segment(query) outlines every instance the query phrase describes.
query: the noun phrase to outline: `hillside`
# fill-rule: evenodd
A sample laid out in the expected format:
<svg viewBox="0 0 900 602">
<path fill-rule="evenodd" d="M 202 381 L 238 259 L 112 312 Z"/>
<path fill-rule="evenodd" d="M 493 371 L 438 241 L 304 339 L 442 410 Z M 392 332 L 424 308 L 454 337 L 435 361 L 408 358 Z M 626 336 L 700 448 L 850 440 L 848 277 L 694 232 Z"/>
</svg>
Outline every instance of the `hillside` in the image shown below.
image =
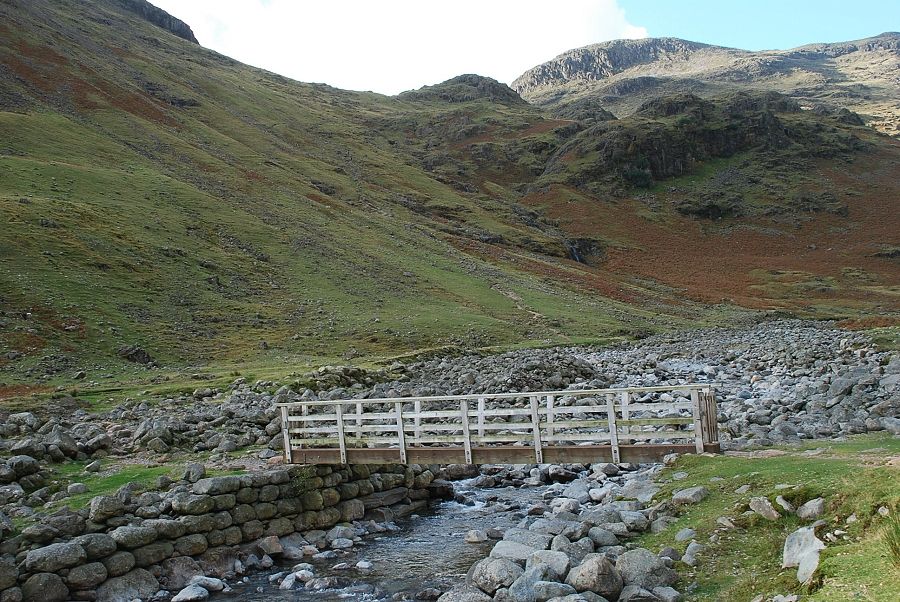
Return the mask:
<svg viewBox="0 0 900 602">
<path fill-rule="evenodd" d="M 557 108 L 581 105 L 594 99 L 618 116 L 630 114 L 644 101 L 658 95 L 687 92 L 706 97 L 737 90 L 777 91 L 794 98 L 807 108 L 822 104 L 833 109 L 845 108 L 860 114 L 869 125 L 891 135 L 900 135 L 900 81 L 896 76 L 900 63 L 900 33 L 890 32 L 866 39 L 847 42 L 811 44 L 792 49 L 755 52 L 710 45 L 673 38 L 653 38 L 638 40 L 619 40 L 573 49 L 524 73 L 511 84 L 526 99 L 541 106 Z"/>
<path fill-rule="evenodd" d="M 559 116 L 525 102 L 514 91 L 488 78 L 468 75 L 392 98 L 301 83 L 239 63 L 195 44 L 190 27 L 137 1 L 13 1 L 0 2 L 0 206 L 6 219 L 0 230 L 0 395 L 10 396 L 87 378 L 89 388 L 105 381 L 185 379 L 208 370 L 288 372 L 327 362 L 372 359 L 451 345 L 469 348 L 602 341 L 680 326 L 722 323 L 757 308 L 894 325 L 898 315 L 898 143 L 861 125 L 854 114 L 836 109 L 806 111 L 788 98 L 750 90 L 703 98 L 681 95 L 649 103 L 621 120 L 590 102 Z"/>
</svg>

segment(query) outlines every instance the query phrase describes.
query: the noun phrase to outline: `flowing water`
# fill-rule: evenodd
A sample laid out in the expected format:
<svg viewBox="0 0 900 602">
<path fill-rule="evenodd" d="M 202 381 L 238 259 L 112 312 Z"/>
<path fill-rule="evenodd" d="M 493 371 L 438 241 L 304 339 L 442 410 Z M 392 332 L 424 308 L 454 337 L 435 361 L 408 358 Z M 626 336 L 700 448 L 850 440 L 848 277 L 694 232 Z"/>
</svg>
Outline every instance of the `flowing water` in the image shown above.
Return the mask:
<svg viewBox="0 0 900 602">
<path fill-rule="evenodd" d="M 288 569 L 297 562 L 251 575 L 247 583 L 233 583 L 234 591 L 227 594 L 216 594 L 211 597 L 214 602 L 236 600 L 251 602 L 289 602 L 303 601 L 330 602 L 359 600 L 370 602 L 389 599 L 395 594 L 406 594 L 410 597 L 423 589 L 434 588 L 444 591 L 461 582 L 472 564 L 488 554 L 494 542 L 472 544 L 464 542 L 464 535 L 469 529 L 508 528 L 518 523 L 523 514 L 514 507 L 539 499 L 545 488 L 513 489 L 473 489 L 469 482 L 456 482 L 456 490 L 474 501 L 472 505 L 451 501 L 434 505 L 428 512 L 397 521 L 400 531 L 366 536 L 348 555 L 328 560 L 305 560 L 315 566 L 315 577 L 337 575 L 347 582 L 341 589 L 318 591 L 305 590 L 300 582 L 291 590 L 279 590 L 277 584 L 268 583 L 268 575 Z M 364 574 L 354 568 L 334 571 L 333 566 L 339 563 L 354 565 L 361 560 L 372 562 L 374 566 L 370 573 Z"/>
</svg>

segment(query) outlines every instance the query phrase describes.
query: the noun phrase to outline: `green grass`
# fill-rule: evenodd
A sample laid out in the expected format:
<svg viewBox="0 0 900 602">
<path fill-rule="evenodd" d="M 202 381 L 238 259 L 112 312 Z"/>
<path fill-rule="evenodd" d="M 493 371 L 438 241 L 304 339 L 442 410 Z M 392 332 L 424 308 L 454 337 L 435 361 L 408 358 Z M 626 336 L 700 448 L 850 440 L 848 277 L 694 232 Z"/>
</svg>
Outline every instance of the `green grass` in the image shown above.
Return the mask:
<svg viewBox="0 0 900 602">
<path fill-rule="evenodd" d="M 667 483 L 655 499 L 668 499 L 673 491 L 696 485 L 706 486 L 712 494 L 702 503 L 685 507 L 676 524 L 659 534 L 646 534 L 635 543 L 655 550 L 672 543 L 675 532 L 687 526 L 697 530 L 696 540 L 707 546 L 696 569 L 681 565 L 682 588 L 695 580 L 699 586 L 688 599 L 700 601 L 744 601 L 760 593 L 768 596 L 793 592 L 811 594 L 811 600 L 895 600 L 900 593 L 900 581 L 890 563 L 881 532 L 885 520 L 877 510 L 887 506 L 895 516 L 900 510 L 900 470 L 886 463 L 900 454 L 900 439 L 885 435 L 858 437 L 842 443 L 819 441 L 774 457 L 684 456 L 662 474 L 664 479 L 679 471 L 688 472 L 688 478 Z M 803 523 L 791 514 L 774 523 L 757 516 L 744 517 L 751 496 L 766 496 L 775 504 L 777 494 L 797 505 L 819 496 L 826 499 L 825 530 L 845 529 L 848 539 L 832 543 L 822 552 L 820 567 L 809 590 L 796 583 L 796 569 L 779 568 L 784 538 Z M 719 541 L 709 542 L 717 527 L 715 520 L 722 515 L 732 518 L 738 529 L 718 532 Z M 750 485 L 750 491 L 742 495 L 734 492 L 741 485 Z M 790 489 L 775 489 L 780 484 L 791 485 Z M 865 593 L 857 599 L 851 591 Z M 853 514 L 857 522 L 845 522 Z"/>
</svg>

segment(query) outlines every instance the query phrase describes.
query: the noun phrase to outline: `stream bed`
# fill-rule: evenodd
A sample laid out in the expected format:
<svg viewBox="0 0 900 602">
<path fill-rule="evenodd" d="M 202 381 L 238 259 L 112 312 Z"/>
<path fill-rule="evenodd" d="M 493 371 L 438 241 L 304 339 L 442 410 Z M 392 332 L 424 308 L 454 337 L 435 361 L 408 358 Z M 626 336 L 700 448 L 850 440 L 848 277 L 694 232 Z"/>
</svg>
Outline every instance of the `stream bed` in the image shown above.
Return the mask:
<svg viewBox="0 0 900 602">
<path fill-rule="evenodd" d="M 237 600 L 249 602 L 285 602 L 307 601 L 328 602 L 360 600 L 372 601 L 404 598 L 412 599 L 415 594 L 429 588 L 445 591 L 462 581 L 472 564 L 488 555 L 494 542 L 490 540 L 479 544 L 466 543 L 463 536 L 471 529 L 505 529 L 515 526 L 521 519 L 528 504 L 539 499 L 547 487 L 484 489 L 473 488 L 470 481 L 455 482 L 456 495 L 468 498 L 469 502 L 448 501 L 433 505 L 428 512 L 397 520 L 398 531 L 367 536 L 348 553 L 333 559 L 294 561 L 252 574 L 247 582 L 232 581 L 233 592 L 211 595 L 210 600 L 220 601 Z M 315 577 L 338 576 L 346 582 L 339 589 L 317 590 L 305 589 L 299 581 L 294 590 L 280 590 L 277 583 L 269 583 L 269 576 L 280 571 L 286 571 L 299 562 L 307 562 L 315 566 Z M 368 572 L 354 568 L 358 561 L 369 561 L 374 565 Z M 340 563 L 347 563 L 352 568 L 340 570 L 332 568 Z"/>
</svg>

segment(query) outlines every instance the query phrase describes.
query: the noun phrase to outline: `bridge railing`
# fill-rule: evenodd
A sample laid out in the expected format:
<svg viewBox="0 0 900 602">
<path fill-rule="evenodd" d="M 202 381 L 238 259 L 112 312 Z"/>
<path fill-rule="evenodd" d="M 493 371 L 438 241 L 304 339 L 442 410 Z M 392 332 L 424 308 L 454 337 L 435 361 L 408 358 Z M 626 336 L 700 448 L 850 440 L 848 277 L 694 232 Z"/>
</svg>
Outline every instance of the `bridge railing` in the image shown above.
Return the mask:
<svg viewBox="0 0 900 602">
<path fill-rule="evenodd" d="M 280 404 L 286 461 L 292 463 L 482 463 L 503 462 L 526 463 L 597 461 L 606 458 L 614 462 L 660 460 L 665 453 L 719 451 L 714 389 L 708 384 L 471 395 L 307 401 Z"/>
</svg>

